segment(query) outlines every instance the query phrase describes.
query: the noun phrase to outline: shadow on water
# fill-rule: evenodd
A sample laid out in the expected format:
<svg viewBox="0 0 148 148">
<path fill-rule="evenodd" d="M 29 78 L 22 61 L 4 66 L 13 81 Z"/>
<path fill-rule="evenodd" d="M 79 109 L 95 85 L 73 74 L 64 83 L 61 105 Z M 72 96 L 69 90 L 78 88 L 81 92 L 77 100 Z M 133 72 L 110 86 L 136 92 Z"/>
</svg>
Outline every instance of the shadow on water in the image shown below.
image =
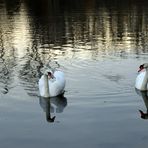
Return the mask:
<svg viewBox="0 0 148 148">
<path fill-rule="evenodd" d="M 148 119 L 148 91 L 140 91 L 136 89 L 135 89 L 137 94 L 142 97 L 143 100 L 147 111 L 146 112 L 145 114 L 142 110 L 139 110 L 140 114 L 141 114 L 141 118 L 144 119 Z"/>
<path fill-rule="evenodd" d="M 52 114 L 62 113 L 64 109 L 67 105 L 67 98 L 63 96 L 58 96 L 56 97 L 48 98 L 40 97 L 39 99 L 39 103 L 46 115 L 46 118 L 47 122 L 54 122 L 56 117 L 56 116 L 53 115 L 52 117 Z"/>
</svg>

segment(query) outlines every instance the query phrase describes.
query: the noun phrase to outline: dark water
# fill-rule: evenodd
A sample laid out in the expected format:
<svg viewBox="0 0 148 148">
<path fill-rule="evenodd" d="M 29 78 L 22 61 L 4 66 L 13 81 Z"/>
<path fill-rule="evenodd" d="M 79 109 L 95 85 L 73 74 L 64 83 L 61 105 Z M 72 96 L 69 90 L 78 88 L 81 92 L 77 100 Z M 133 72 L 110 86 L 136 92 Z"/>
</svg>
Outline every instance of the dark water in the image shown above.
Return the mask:
<svg viewBox="0 0 148 148">
<path fill-rule="evenodd" d="M 21 0 L 1 0 L 0 3 L 0 134 L 0 147 L 5 148 L 11 147 L 20 148 L 41 148 L 49 147 L 56 148 L 60 147 L 65 148 L 121 148 L 130 147 L 134 148 L 145 147 L 148 145 L 148 121 L 141 119 L 138 110 L 140 109 L 146 112 L 148 106 L 146 95 L 138 95 L 135 90 L 134 85 L 139 65 L 148 61 L 148 2 L 143 0 L 127 0 L 123 1 L 115 0 L 86 0 L 88 1 L 80 0 Z M 63 70 L 66 76 L 67 84 L 66 83 L 65 93 L 63 98 L 58 98 L 46 99 L 39 97 L 38 86 L 38 80 L 41 75 L 41 68 L 48 63 L 53 63 L 53 66 Z"/>
</svg>

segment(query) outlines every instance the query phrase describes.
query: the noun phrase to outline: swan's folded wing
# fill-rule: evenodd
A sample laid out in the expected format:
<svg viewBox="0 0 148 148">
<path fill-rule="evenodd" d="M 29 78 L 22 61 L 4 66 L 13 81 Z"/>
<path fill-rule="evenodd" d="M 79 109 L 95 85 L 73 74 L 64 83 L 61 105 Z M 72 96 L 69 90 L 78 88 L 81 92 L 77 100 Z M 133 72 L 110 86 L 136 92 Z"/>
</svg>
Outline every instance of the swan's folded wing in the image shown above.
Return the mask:
<svg viewBox="0 0 148 148">
<path fill-rule="evenodd" d="M 49 85 L 50 95 L 52 96 L 56 96 L 62 94 L 64 90 L 65 86 L 65 83 L 60 83 L 62 82 L 55 80 L 57 81 L 51 82 L 50 80 Z"/>
</svg>

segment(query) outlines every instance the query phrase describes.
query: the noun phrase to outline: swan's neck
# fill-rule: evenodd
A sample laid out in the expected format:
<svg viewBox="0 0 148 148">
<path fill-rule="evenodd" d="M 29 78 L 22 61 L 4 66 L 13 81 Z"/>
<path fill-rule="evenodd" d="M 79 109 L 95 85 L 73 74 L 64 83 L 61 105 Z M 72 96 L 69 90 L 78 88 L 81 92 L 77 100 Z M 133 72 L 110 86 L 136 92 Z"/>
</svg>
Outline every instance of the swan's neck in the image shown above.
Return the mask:
<svg viewBox="0 0 148 148">
<path fill-rule="evenodd" d="M 47 97 L 49 97 L 50 96 L 49 89 L 48 76 L 49 75 L 44 75 L 44 84 L 45 92 L 44 96 Z"/>
</svg>

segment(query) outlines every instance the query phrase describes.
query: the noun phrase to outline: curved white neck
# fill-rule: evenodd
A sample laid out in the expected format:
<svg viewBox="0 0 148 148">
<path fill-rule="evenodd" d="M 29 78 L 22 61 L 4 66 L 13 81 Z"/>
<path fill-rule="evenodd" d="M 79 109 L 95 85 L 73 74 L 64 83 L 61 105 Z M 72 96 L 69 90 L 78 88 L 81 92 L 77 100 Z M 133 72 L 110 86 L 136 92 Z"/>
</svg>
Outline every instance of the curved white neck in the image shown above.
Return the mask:
<svg viewBox="0 0 148 148">
<path fill-rule="evenodd" d="M 44 74 L 44 84 L 45 92 L 44 97 L 49 97 L 50 96 L 49 89 L 48 77 L 49 76 Z"/>
</svg>

